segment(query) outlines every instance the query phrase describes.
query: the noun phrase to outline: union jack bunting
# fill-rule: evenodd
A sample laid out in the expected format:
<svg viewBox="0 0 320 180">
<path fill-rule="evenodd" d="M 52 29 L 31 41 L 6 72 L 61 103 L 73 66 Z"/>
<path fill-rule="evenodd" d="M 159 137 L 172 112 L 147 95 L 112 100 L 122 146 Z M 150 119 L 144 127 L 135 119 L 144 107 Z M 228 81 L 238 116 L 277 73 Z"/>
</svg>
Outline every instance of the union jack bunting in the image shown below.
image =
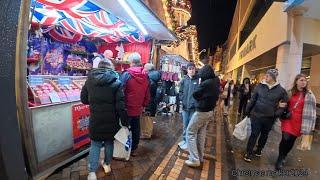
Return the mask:
<svg viewBox="0 0 320 180">
<path fill-rule="evenodd" d="M 81 41 L 83 36 L 79 34 L 75 33 L 73 33 L 61 27 L 57 27 L 53 28 L 47 33 L 54 39 L 61 42 L 74 43 Z"/>
<path fill-rule="evenodd" d="M 80 35 L 79 37 L 84 35 L 90 37 L 99 37 L 107 42 L 111 43 L 120 41 L 137 42 L 144 42 L 145 38 L 141 32 L 135 27 L 127 24 L 115 16 L 105 11 L 93 3 L 88 0 L 39 0 L 35 1 L 33 0 L 34 11 L 32 21 L 38 23 L 42 25 L 51 27 L 52 25 L 59 26 L 63 28 L 68 32 Z M 58 34 L 57 32 L 49 34 Z"/>
</svg>

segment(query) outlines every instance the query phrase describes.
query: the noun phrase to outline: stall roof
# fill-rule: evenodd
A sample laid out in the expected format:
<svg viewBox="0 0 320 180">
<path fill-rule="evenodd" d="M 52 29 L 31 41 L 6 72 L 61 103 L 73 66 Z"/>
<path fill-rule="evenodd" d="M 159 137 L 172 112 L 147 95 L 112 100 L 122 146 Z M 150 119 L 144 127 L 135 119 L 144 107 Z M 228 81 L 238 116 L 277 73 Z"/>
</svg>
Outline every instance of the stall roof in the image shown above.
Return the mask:
<svg viewBox="0 0 320 180">
<path fill-rule="evenodd" d="M 140 0 L 128 0 L 126 1 L 131 8 L 134 12 L 134 13 L 139 19 L 140 20 L 150 36 L 158 40 L 166 40 L 175 41 L 178 39 L 155 14 Z M 130 24 L 135 24 L 135 23 L 131 17 L 129 16 L 127 12 L 123 10 L 123 9 L 119 3 L 119 0 L 90 0 L 93 2 L 106 10 L 106 11 L 111 12 L 118 17 L 123 20 L 129 23 Z"/>
<path fill-rule="evenodd" d="M 187 64 L 189 61 L 180 55 L 174 54 L 165 54 L 167 55 L 164 55 L 161 57 L 161 61 L 163 61 L 167 59 L 172 60 L 173 60 L 182 64 Z"/>
<path fill-rule="evenodd" d="M 59 31 L 51 28 L 55 27 L 61 27 L 72 33 L 83 35 L 90 37 L 99 37 L 103 39 L 107 42 L 129 41 L 130 42 L 140 42 L 144 41 L 145 37 L 150 37 L 159 40 L 176 40 L 176 36 L 164 25 L 142 1 L 138 0 L 110 0 L 106 1 L 102 0 L 64 0 L 60 1 L 42 0 L 32 0 L 32 16 L 33 14 L 32 21 L 40 24 L 46 27 L 46 32 L 52 30 L 56 31 L 55 34 L 62 34 L 68 36 Z M 131 10 L 131 14 L 127 13 Z"/>
</svg>

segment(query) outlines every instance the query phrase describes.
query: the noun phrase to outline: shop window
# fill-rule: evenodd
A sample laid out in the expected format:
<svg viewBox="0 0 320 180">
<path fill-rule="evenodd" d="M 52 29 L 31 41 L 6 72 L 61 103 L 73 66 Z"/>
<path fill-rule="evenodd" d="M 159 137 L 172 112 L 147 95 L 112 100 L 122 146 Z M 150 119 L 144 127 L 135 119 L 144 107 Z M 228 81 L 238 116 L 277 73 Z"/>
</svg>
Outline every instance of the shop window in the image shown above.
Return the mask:
<svg viewBox="0 0 320 180">
<path fill-rule="evenodd" d="M 243 29 L 241 30 L 240 35 L 240 41 L 239 48 L 243 44 L 250 35 L 262 18 L 266 13 L 272 4 L 274 2 L 270 0 L 256 0 L 255 4 L 247 21 Z"/>
<path fill-rule="evenodd" d="M 232 59 L 236 52 L 236 50 L 237 38 L 236 40 L 233 44 L 230 50 L 230 57 L 229 55 L 230 59 Z"/>
</svg>

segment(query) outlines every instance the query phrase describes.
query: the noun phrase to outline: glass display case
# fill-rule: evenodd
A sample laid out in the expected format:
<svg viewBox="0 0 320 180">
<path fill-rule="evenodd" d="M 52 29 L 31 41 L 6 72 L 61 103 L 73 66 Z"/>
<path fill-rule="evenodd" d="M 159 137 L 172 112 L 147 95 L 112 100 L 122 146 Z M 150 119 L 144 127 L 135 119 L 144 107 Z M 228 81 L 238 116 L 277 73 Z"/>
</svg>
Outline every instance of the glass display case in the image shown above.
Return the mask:
<svg viewBox="0 0 320 180">
<path fill-rule="evenodd" d="M 81 89 L 85 82 L 87 77 L 85 76 L 64 76 L 42 75 L 31 75 L 27 77 L 28 84 L 29 106 L 32 107 L 40 106 L 44 105 L 61 103 L 68 102 L 80 101 L 80 95 Z"/>
</svg>

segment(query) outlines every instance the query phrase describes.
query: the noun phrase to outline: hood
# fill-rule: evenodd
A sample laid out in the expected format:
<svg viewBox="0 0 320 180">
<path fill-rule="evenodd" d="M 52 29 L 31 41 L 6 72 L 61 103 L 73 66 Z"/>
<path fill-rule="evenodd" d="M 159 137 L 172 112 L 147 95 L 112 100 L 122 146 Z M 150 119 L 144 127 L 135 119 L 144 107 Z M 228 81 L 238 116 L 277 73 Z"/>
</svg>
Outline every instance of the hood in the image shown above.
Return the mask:
<svg viewBox="0 0 320 180">
<path fill-rule="evenodd" d="M 88 76 L 88 79 L 92 81 L 94 85 L 100 86 L 108 84 L 111 84 L 117 80 L 117 73 L 110 69 L 104 69 L 98 68 L 100 69 L 95 69 L 91 70 Z"/>
<path fill-rule="evenodd" d="M 262 84 L 267 85 L 269 89 L 271 89 L 275 87 L 280 84 L 278 81 L 273 85 L 268 84 L 264 79 L 261 83 Z"/>
<path fill-rule="evenodd" d="M 145 82 L 147 79 L 147 74 L 143 71 L 143 67 L 130 67 L 132 68 L 128 68 L 127 71 L 131 76 L 134 79 L 139 83 L 141 84 Z"/>
<path fill-rule="evenodd" d="M 157 82 L 161 80 L 161 75 L 158 71 L 152 70 L 153 71 L 149 71 L 148 75 L 149 79 L 155 82 Z"/>
<path fill-rule="evenodd" d="M 210 65 L 205 65 L 205 66 L 201 68 L 198 72 L 198 74 L 197 74 L 200 79 L 201 77 L 201 81 L 204 81 L 208 79 L 212 79 L 216 77 L 215 73 L 214 72 L 214 71 Z"/>
</svg>

